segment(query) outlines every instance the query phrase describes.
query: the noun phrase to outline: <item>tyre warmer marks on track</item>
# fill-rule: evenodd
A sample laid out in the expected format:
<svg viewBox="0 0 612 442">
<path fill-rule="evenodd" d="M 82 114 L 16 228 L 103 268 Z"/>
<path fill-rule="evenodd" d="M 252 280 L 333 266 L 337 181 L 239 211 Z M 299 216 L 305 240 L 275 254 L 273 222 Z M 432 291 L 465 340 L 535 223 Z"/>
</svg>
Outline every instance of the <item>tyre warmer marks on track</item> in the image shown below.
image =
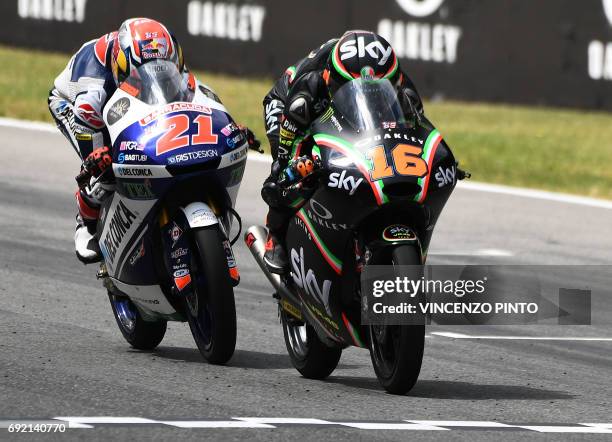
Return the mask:
<svg viewBox="0 0 612 442">
<path fill-rule="evenodd" d="M 515 431 L 548 433 L 612 434 L 612 423 L 508 423 L 489 421 L 445 421 L 423 420 L 375 421 L 327 420 L 308 418 L 260 417 L 236 417 L 226 420 L 208 419 L 204 420 L 188 419 L 153 419 L 138 417 L 116 417 L 99 416 L 95 417 L 55 417 L 51 419 L 0 419 L 0 428 L 7 428 L 12 424 L 58 424 L 65 423 L 68 429 L 87 429 L 109 427 L 153 426 L 183 428 L 250 429 L 270 429 L 288 427 L 329 426 L 339 428 L 349 428 L 361 431 L 368 430 L 427 431 L 456 431 L 463 430 L 492 431 Z"/>
</svg>

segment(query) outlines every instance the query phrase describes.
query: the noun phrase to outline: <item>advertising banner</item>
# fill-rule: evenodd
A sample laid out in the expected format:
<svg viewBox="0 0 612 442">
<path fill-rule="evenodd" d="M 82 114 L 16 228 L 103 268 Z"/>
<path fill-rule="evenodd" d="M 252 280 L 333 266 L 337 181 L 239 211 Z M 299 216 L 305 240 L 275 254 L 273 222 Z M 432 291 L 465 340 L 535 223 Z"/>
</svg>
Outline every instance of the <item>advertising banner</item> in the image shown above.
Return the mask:
<svg viewBox="0 0 612 442">
<path fill-rule="evenodd" d="M 311 1 L 233 0 L 122 1 L 62 0 L 8 0 L 0 3 L 0 43 L 4 44 L 65 52 L 76 51 L 83 42 L 115 29 L 125 18 L 139 16 L 154 18 L 166 23 L 180 39 L 189 65 L 195 68 L 244 76 L 278 76 L 289 66 L 328 39 L 339 36 L 347 29 L 365 29 L 377 31 L 391 42 L 400 58 L 402 67 L 413 79 L 425 97 L 588 108 L 612 110 L 612 0 L 495 0 L 486 2 L 475 0 L 382 0 L 375 2 L 360 0 Z"/>
</svg>

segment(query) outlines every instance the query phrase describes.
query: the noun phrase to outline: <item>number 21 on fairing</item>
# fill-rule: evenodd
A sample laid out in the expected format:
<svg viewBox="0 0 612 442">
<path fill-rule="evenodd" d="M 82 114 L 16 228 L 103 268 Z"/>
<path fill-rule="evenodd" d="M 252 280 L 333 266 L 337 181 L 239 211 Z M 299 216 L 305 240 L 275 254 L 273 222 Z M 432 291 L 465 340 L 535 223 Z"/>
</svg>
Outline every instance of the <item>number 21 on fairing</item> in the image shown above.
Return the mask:
<svg viewBox="0 0 612 442">
<path fill-rule="evenodd" d="M 218 140 L 218 136 L 212 133 L 212 121 L 211 116 L 205 115 L 198 115 L 193 121 L 197 126 L 197 133 L 193 135 L 186 134 L 190 127 L 190 117 L 184 114 L 179 114 L 165 119 L 161 124 L 166 130 L 159 138 L 156 144 L 156 154 L 161 155 L 170 151 L 191 145 L 204 144 L 216 144 Z"/>
<path fill-rule="evenodd" d="M 381 145 L 376 146 L 368 150 L 366 157 L 371 160 L 370 175 L 371 181 L 374 181 L 394 176 L 396 173 L 403 176 L 422 177 L 428 173 L 428 167 L 426 161 L 421 158 L 422 148 L 404 143 L 395 146 L 391 151 L 393 163 L 393 167 L 388 164 L 385 147 Z"/>
</svg>

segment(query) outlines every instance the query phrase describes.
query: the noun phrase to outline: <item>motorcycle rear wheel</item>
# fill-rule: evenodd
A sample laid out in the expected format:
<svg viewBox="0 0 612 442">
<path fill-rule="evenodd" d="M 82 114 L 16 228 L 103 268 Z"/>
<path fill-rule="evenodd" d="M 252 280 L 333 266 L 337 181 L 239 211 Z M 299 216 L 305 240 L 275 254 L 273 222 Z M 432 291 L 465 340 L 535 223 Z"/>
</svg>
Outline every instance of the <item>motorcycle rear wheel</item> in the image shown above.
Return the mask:
<svg viewBox="0 0 612 442">
<path fill-rule="evenodd" d="M 144 321 L 138 310 L 128 297 L 115 295 L 109 292 L 108 294 L 114 317 L 121 332 L 125 340 L 134 348 L 142 350 L 151 350 L 158 346 L 162 341 L 166 331 L 167 325 L 167 321 L 163 320 L 151 321 Z"/>
<path fill-rule="evenodd" d="M 306 378 L 313 379 L 325 379 L 334 371 L 337 366 L 343 349 L 329 347 L 322 342 L 318 337 L 313 327 L 303 322 L 299 321 L 280 308 L 281 320 L 286 347 L 293 366 Z"/>
<path fill-rule="evenodd" d="M 413 388 L 416 383 L 420 373 L 424 351 L 425 325 L 371 325 L 368 327 L 369 333 L 369 346 L 372 363 L 379 382 L 387 392 L 400 395 L 405 394 Z M 399 246 L 392 252 L 393 265 L 421 265 L 420 255 L 416 248 L 411 246 Z"/>
<path fill-rule="evenodd" d="M 223 244 L 224 238 L 217 225 L 205 227 L 193 231 L 195 247 L 193 251 L 196 267 L 193 272 L 194 289 L 192 294 L 185 297 L 185 313 L 193 336 L 200 353 L 211 364 L 224 364 L 231 358 L 235 350 L 236 338 L 236 316 L 234 295 L 229 273 L 226 254 Z"/>
</svg>

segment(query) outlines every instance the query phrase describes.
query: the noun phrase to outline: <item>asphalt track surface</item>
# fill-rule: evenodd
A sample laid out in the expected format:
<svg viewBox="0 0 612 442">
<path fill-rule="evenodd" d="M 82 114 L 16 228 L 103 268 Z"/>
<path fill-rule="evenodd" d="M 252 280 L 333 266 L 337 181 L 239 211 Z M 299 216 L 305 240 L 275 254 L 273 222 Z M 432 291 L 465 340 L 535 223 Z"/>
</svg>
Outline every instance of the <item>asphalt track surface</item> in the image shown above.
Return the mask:
<svg viewBox="0 0 612 442">
<path fill-rule="evenodd" d="M 317 424 L 313 421 L 287 421 L 282 425 L 216 425 L 221 428 L 180 429 L 171 425 L 114 420 L 112 425 L 96 425 L 89 429 L 70 429 L 64 434 L 48 434 L 48 438 L 167 440 L 171 438 L 241 440 L 332 439 L 403 440 L 408 438 L 470 440 L 578 437 L 607 438 L 612 428 L 601 426 L 582 435 L 581 427 L 566 434 L 541 433 L 520 426 L 537 425 L 562 426 L 583 423 L 612 423 L 612 344 L 611 340 L 468 339 L 432 334 L 451 330 L 437 326 L 429 329 L 420 381 L 406 397 L 387 395 L 377 384 L 367 350 L 352 348 L 344 351 L 339 367 L 326 381 L 306 380 L 289 364 L 270 287 L 243 244 L 235 248 L 243 282 L 236 290 L 238 336 L 236 353 L 227 366 L 214 366 L 203 363 L 185 323 L 170 323 L 163 343 L 153 352 L 131 350 L 118 331 L 105 292 L 95 277 L 96 266 L 82 266 L 74 257 L 72 237 L 74 229 L 74 176 L 80 163 L 60 134 L 5 127 L 0 129 L 2 163 L 0 179 L 0 419 L 40 419 L 93 416 L 138 417 L 161 421 L 231 421 L 236 417 L 309 418 L 338 422 L 383 423 L 377 426 Z M 475 190 L 463 187 L 454 192 L 434 234 L 430 262 L 466 263 L 484 259 L 496 262 L 554 264 L 612 264 L 612 209 Z M 464 328 L 455 331 L 468 336 L 495 336 L 612 338 L 611 326 L 583 327 L 498 327 L 484 331 Z M 249 160 L 237 207 L 246 226 L 261 222 L 266 210 L 257 193 L 269 167 L 263 162 Z M 390 425 L 404 421 L 457 421 L 446 430 L 428 425 Z M 10 434 L 0 427 L 0 439 L 20 440 L 28 435 Z M 608 304 L 594 314 L 601 319 L 612 314 Z M 486 422 L 509 423 L 518 427 L 487 427 Z"/>
</svg>

